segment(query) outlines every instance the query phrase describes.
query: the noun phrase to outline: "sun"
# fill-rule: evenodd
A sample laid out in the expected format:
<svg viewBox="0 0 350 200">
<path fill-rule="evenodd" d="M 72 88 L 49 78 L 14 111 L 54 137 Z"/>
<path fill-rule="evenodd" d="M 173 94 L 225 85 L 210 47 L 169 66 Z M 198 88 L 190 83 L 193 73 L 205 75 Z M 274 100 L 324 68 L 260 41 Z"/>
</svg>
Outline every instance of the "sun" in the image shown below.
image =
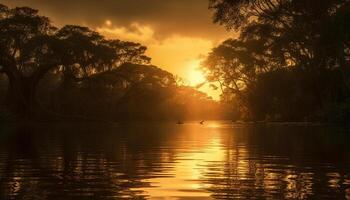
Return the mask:
<svg viewBox="0 0 350 200">
<path fill-rule="evenodd" d="M 199 84 L 205 82 L 205 77 L 202 72 L 201 72 L 199 68 L 200 64 L 200 60 L 193 60 L 189 62 L 188 69 L 188 80 L 190 84 L 190 85 L 194 86 Z"/>
<path fill-rule="evenodd" d="M 106 26 L 111 26 L 112 25 L 112 21 L 110 20 L 106 20 L 105 23 Z"/>
</svg>

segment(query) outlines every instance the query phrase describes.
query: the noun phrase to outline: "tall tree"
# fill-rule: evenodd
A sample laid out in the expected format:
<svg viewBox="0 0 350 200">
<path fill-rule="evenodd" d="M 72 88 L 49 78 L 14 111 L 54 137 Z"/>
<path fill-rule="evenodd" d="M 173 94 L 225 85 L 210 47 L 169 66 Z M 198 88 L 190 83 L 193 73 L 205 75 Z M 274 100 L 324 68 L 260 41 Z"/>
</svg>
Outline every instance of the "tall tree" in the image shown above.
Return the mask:
<svg viewBox="0 0 350 200">
<path fill-rule="evenodd" d="M 141 64 L 147 64 L 150 62 L 150 58 L 144 55 L 147 49 L 146 47 L 140 44 L 131 42 L 126 42 L 118 40 L 107 40 L 100 34 L 86 27 L 71 25 L 67 25 L 58 31 L 56 35 L 64 47 L 64 51 L 60 53 L 62 58 L 62 67 L 61 71 L 63 72 L 64 80 L 64 84 L 69 87 L 75 82 L 84 80 L 95 74 L 113 70 L 127 62 Z"/>
<path fill-rule="evenodd" d="M 54 35 L 56 28 L 52 26 L 48 18 L 38 15 L 38 11 L 27 7 L 10 9 L 4 5 L 0 5 L 0 60 L 1 72 L 6 74 L 9 80 L 9 85 L 8 102 L 15 111 L 23 115 L 30 115 L 34 110 L 36 86 L 45 74 L 51 69 L 60 65 L 59 59 L 57 59 L 55 51 L 58 48 L 56 39 Z"/>
<path fill-rule="evenodd" d="M 323 0 L 316 2 L 309 0 L 210 0 L 210 7 L 214 12 L 214 21 L 238 32 L 239 37 L 225 41 L 211 52 L 204 64 L 203 69 L 211 80 L 220 81 L 224 91 L 234 94 L 234 98 L 239 97 L 242 102 L 252 110 L 255 105 L 259 104 L 257 97 L 262 101 L 271 94 L 271 104 L 283 101 L 279 98 L 284 98 L 283 105 L 288 105 L 292 100 L 302 105 L 301 98 L 293 99 L 291 95 L 300 96 L 299 92 L 309 98 L 312 103 L 305 103 L 312 106 L 314 110 L 324 110 L 327 104 L 340 100 L 344 101 L 349 94 L 350 48 L 349 44 L 350 40 L 349 30 L 350 24 L 350 0 Z M 280 84 L 284 81 L 282 77 L 289 77 L 298 76 L 303 78 L 294 78 L 288 79 L 295 81 L 288 84 Z M 275 87 L 288 87 L 283 91 L 294 91 L 290 94 L 289 103 L 284 92 Z M 261 85 L 269 85 L 269 90 Z M 275 78 L 269 78 L 269 74 Z M 276 76 L 278 73 L 281 80 Z M 274 93 L 279 90 L 280 94 Z M 265 105 L 265 109 L 270 106 Z M 275 105 L 270 108 L 275 109 Z M 263 87 L 265 92 L 261 91 Z"/>
<path fill-rule="evenodd" d="M 0 73 L 6 74 L 9 80 L 8 96 L 7 101 L 14 112 L 22 116 L 28 117 L 37 112 L 36 90 L 39 83 L 48 72 L 54 69 L 57 72 L 62 73 L 63 82 L 65 87 L 69 87 L 90 77 L 95 74 L 113 70 L 128 62 L 140 64 L 150 64 L 150 58 L 145 55 L 146 47 L 138 43 L 128 42 L 117 40 L 107 40 L 97 32 L 86 27 L 71 25 L 67 25 L 60 29 L 53 26 L 48 18 L 39 15 L 37 10 L 26 7 L 15 8 L 11 9 L 3 5 L 0 5 Z"/>
</svg>

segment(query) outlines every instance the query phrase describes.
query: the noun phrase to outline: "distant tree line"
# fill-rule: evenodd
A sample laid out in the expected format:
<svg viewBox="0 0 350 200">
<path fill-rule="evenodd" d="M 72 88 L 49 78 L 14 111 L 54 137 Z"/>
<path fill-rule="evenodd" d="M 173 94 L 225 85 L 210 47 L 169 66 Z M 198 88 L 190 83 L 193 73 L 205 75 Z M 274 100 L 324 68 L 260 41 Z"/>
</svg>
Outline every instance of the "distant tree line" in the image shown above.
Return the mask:
<svg viewBox="0 0 350 200">
<path fill-rule="evenodd" d="M 305 121 L 320 121 L 347 122 L 350 118 L 350 0 L 344 0 L 210 0 L 210 8 L 214 13 L 214 22 L 224 25 L 228 30 L 236 31 L 240 36 L 225 41 L 211 51 L 207 58 L 203 63 L 203 68 L 209 80 L 217 83 L 214 87 L 221 88 L 223 92 L 222 99 L 240 108 L 240 117 L 247 120 Z"/>
<path fill-rule="evenodd" d="M 61 28 L 54 27 L 48 17 L 39 15 L 37 10 L 26 7 L 11 8 L 0 4 L 0 89 L 2 104 L 0 111 L 2 116 L 6 115 L 18 118 L 25 118 L 30 119 L 39 118 L 43 119 L 50 118 L 64 119 L 72 117 L 121 120 L 150 119 L 164 119 L 205 118 L 220 117 L 218 113 L 224 110 L 221 104 L 214 101 L 205 94 L 191 87 L 178 84 L 174 75 L 155 66 L 150 65 L 151 58 L 145 55 L 147 48 L 139 43 L 107 39 L 90 28 L 73 25 L 67 25 Z"/>
</svg>

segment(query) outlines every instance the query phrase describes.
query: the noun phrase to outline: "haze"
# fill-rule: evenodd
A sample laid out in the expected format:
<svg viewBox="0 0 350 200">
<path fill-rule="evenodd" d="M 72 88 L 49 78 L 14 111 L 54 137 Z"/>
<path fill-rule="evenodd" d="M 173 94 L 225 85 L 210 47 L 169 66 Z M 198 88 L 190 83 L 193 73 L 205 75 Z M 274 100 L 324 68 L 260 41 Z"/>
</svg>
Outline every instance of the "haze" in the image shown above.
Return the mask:
<svg viewBox="0 0 350 200">
<path fill-rule="evenodd" d="M 230 35 L 223 27 L 212 23 L 212 14 L 208 8 L 208 1 L 204 0 L 110 0 L 94 1 L 96 0 L 77 0 L 71 1 L 65 0 L 57 1 L 35 0 L 0 0 L 0 3 L 8 5 L 12 7 L 19 6 L 28 6 L 39 10 L 41 14 L 50 17 L 54 24 L 59 27 L 68 24 L 76 24 L 86 26 L 93 28 L 109 38 L 134 41 L 139 42 L 148 47 L 148 54 L 152 59 L 152 64 L 159 66 L 175 74 L 184 79 L 186 83 L 192 86 L 201 83 L 205 80 L 198 68 L 201 59 L 215 46 L 216 46 Z M 213 91 L 206 85 L 200 89 L 210 95 L 217 100 L 219 96 L 219 91 Z"/>
</svg>

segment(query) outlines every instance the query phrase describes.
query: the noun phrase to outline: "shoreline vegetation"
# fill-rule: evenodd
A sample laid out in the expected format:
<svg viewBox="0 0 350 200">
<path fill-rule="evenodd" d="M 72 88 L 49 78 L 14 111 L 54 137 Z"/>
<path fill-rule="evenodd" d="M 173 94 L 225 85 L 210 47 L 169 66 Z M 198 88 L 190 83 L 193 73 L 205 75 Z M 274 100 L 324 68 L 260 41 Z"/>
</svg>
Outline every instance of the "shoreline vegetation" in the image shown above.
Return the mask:
<svg viewBox="0 0 350 200">
<path fill-rule="evenodd" d="M 132 121 L 128 120 L 120 121 L 104 119 L 89 118 L 82 116 L 67 116 L 62 118 L 48 119 L 42 119 L 44 118 L 36 119 L 22 119 L 10 118 L 4 119 L 6 118 L 0 118 L 0 123 L 12 124 L 14 123 L 19 125 L 32 124 L 62 124 L 79 123 L 77 124 L 84 123 L 92 123 L 115 124 L 127 124 L 150 123 L 150 124 L 157 123 L 167 123 L 182 126 L 180 125 L 192 124 L 205 125 L 212 122 L 218 121 L 225 122 L 234 126 L 239 125 L 247 126 L 251 125 L 276 126 L 349 126 L 349 123 L 335 122 L 308 121 L 247 121 L 237 120 L 237 121 L 226 119 L 219 119 L 199 120 L 201 119 L 196 120 L 194 119 L 181 121 L 181 124 L 176 120 L 166 120 L 168 119 L 162 120 L 163 119 L 155 120 L 134 120 Z"/>
<path fill-rule="evenodd" d="M 348 123 L 350 116 L 350 2 L 346 0 L 327 0 L 315 2 L 311 0 L 300 1 L 296 0 L 263 0 L 236 1 L 226 0 L 210 0 L 210 8 L 214 13 L 214 22 L 224 26 L 229 30 L 238 32 L 238 36 L 225 41 L 211 51 L 204 62 L 202 68 L 206 73 L 208 81 L 218 81 L 223 93 L 222 98 L 239 107 L 240 118 L 256 121 L 313 121 L 333 123 Z"/>
<path fill-rule="evenodd" d="M 82 120 L 115 121 L 188 119 L 199 118 L 226 118 L 231 115 L 229 105 L 222 102 L 215 101 L 205 93 L 201 92 L 195 87 L 184 84 L 180 78 L 158 67 L 151 64 L 151 58 L 145 55 L 147 47 L 134 42 L 107 39 L 95 30 L 85 27 L 74 25 L 67 25 L 60 28 L 53 26 L 49 18 L 40 15 L 38 10 L 27 7 L 10 8 L 4 5 L 0 5 L 0 96 L 1 108 L 0 119 L 37 120 Z"/>
<path fill-rule="evenodd" d="M 0 121 L 0 124 L 6 124 L 7 127 L 12 125 L 19 126 L 25 126 L 48 125 L 67 125 L 71 124 L 74 125 L 82 124 L 86 125 L 86 123 L 93 124 L 118 125 L 116 126 L 123 125 L 136 125 L 145 124 L 154 125 L 154 124 L 158 125 L 167 124 L 181 127 L 182 126 L 191 125 L 196 124 L 194 125 L 202 126 L 218 120 L 211 121 L 210 120 L 203 124 L 200 124 L 198 120 L 185 121 L 179 125 L 176 121 L 158 120 L 160 121 L 118 121 L 96 120 L 91 120 L 93 119 L 88 120 L 85 119 L 83 120 L 29 120 L 31 121 L 26 120 L 22 120 L 18 121 L 18 120 L 12 121 L 14 120 L 6 121 Z M 314 122 L 272 122 L 274 121 L 268 122 L 265 121 L 261 122 L 245 122 L 243 121 L 233 122 L 229 120 L 219 120 L 221 122 L 225 122 L 229 125 L 233 127 L 285 127 L 283 126 L 290 127 L 348 127 L 350 124 L 342 123 L 336 123 Z"/>
<path fill-rule="evenodd" d="M 235 1 L 229 0 L 209 0 L 209 8 L 213 13 L 213 22 L 225 26 L 228 30 L 237 33 L 237 37 L 228 39 L 214 48 L 201 63 L 201 69 L 206 78 L 205 82 L 195 86 L 186 85 L 182 79 L 159 67 L 152 65 L 151 58 L 146 55 L 147 47 L 139 43 L 106 38 L 92 28 L 75 25 L 66 25 L 59 28 L 54 26 L 48 17 L 40 15 L 38 10 L 27 7 L 10 8 L 0 3 L 0 121 L 99 121 L 103 122 L 116 121 L 122 122 L 135 121 L 176 121 L 218 119 L 225 119 L 250 123 L 306 123 L 346 124 L 350 118 L 350 2 L 345 0 L 325 0 L 316 5 L 312 1 L 282 0 L 278 1 L 268 0 Z M 211 88 L 222 92 L 220 101 L 215 101 L 205 93 L 198 90 L 205 84 L 209 84 Z"/>
</svg>

